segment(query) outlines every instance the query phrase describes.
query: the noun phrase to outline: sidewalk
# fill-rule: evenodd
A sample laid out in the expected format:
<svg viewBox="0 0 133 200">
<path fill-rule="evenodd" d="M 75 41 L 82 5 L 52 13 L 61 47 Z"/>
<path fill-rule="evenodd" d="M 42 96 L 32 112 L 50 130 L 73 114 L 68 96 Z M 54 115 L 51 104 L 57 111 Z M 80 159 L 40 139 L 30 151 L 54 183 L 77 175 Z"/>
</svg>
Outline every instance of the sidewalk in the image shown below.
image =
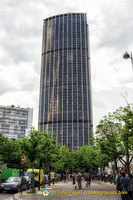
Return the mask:
<svg viewBox="0 0 133 200">
<path fill-rule="evenodd" d="M 44 188 L 41 188 L 39 192 L 38 189 L 36 189 L 37 193 L 35 194 L 29 194 L 27 193 L 28 191 L 23 192 L 22 195 L 19 193 L 15 194 L 14 197 L 15 200 L 60 200 L 58 199 L 63 200 L 89 200 L 87 199 L 94 200 L 120 200 L 120 195 L 116 194 L 115 195 L 116 188 L 115 190 L 116 186 L 114 184 L 106 183 L 98 181 L 92 181 L 91 185 L 92 186 L 87 189 L 86 189 L 84 180 L 82 183 L 82 189 L 80 190 L 76 188 L 73 187 L 72 181 L 66 182 L 64 182 L 62 181 L 50 186 L 46 186 L 45 190 L 46 189 L 47 189 L 49 193 L 48 196 L 43 196 L 42 191 L 43 193 Z"/>
</svg>

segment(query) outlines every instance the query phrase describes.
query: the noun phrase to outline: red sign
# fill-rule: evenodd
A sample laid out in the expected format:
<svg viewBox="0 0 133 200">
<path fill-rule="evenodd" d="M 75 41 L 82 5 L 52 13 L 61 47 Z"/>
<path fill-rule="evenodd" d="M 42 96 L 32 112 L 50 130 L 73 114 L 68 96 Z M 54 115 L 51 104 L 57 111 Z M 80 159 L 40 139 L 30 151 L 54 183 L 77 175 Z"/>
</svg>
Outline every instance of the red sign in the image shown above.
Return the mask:
<svg viewBox="0 0 133 200">
<path fill-rule="evenodd" d="M 21 158 L 21 164 L 24 164 L 25 162 L 25 158 L 24 154 Z"/>
</svg>

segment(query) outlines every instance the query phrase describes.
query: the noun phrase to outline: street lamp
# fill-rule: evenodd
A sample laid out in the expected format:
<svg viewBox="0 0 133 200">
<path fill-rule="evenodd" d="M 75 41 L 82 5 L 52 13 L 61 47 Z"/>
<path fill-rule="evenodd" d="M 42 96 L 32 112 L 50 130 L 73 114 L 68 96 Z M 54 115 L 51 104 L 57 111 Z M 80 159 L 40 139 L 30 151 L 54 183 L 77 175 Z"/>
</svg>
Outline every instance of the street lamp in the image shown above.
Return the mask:
<svg viewBox="0 0 133 200">
<path fill-rule="evenodd" d="M 130 54 L 127 52 L 125 52 L 125 54 L 123 56 L 124 59 L 129 59 L 130 58 L 131 59 L 132 69 L 133 71 L 133 60 L 132 51 Z"/>
</svg>

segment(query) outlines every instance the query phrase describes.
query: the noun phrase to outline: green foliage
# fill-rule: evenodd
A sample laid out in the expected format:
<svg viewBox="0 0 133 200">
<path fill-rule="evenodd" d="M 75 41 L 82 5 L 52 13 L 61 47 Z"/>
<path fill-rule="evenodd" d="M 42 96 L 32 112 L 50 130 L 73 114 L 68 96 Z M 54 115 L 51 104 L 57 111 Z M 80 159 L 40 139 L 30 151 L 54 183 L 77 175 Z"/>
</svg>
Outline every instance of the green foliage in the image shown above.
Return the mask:
<svg viewBox="0 0 133 200">
<path fill-rule="evenodd" d="M 1 135 L 0 136 L 0 151 L 1 159 L 4 164 L 6 163 L 9 168 L 19 168 L 20 164 L 20 159 L 22 154 L 20 144 L 19 146 L 19 141 L 13 138 L 10 139 L 10 138 L 5 137 Z"/>
<path fill-rule="evenodd" d="M 66 146 L 58 146 L 56 149 L 56 159 L 57 159 L 53 164 L 53 168 L 54 166 L 55 170 L 60 171 L 69 171 L 74 165 L 73 153 L 71 152 L 70 151 L 68 147 Z"/>
<path fill-rule="evenodd" d="M 76 163 L 75 167 L 79 170 L 78 171 L 84 172 L 85 171 L 87 172 L 88 170 L 100 167 L 107 166 L 108 160 L 108 156 L 107 158 L 106 154 L 102 154 L 100 150 L 96 149 L 92 146 L 84 146 L 79 149 L 79 150 L 74 153 L 75 155 L 74 154 L 75 160 L 75 165 Z"/>
<path fill-rule="evenodd" d="M 125 147 L 128 144 L 130 150 L 133 150 L 133 105 L 128 104 L 127 107 L 121 107 L 116 111 L 115 115 L 119 121 L 123 122 L 124 125 L 121 132 L 121 138 L 124 144 Z"/>
<path fill-rule="evenodd" d="M 98 148 L 100 148 L 101 152 L 109 156 L 110 160 L 111 161 L 115 161 L 116 165 L 118 158 L 128 169 L 129 167 L 130 162 L 129 160 L 133 153 L 133 106 L 128 104 L 125 108 L 121 107 L 111 114 L 110 112 L 109 114 L 105 116 L 103 120 L 101 120 L 97 127 L 96 134 L 97 134 L 97 138 L 96 140 Z M 126 156 L 126 161 L 122 159 L 125 154 Z"/>
<path fill-rule="evenodd" d="M 128 105 L 124 108 L 120 107 L 119 109 L 112 113 L 108 113 L 100 122 L 97 127 L 96 133 L 97 137 L 96 140 L 93 136 L 91 139 L 91 146 L 84 146 L 75 152 L 71 152 L 67 146 L 56 146 L 56 142 L 52 138 L 50 133 L 42 132 L 33 128 L 31 128 L 30 133 L 28 137 L 21 138 L 20 140 L 12 139 L 5 137 L 0 134 L 0 168 L 3 164 L 7 164 L 8 167 L 16 168 L 20 168 L 24 167 L 24 169 L 33 167 L 38 168 L 43 166 L 46 172 L 50 169 L 60 171 L 69 171 L 74 168 L 82 172 L 87 171 L 94 168 L 103 167 L 107 166 L 110 161 L 115 161 L 116 164 L 118 159 L 128 168 L 131 161 L 132 156 L 133 152 L 133 105 Z M 26 160 L 24 165 L 21 164 L 21 156 L 25 154 Z M 126 156 L 126 162 L 122 159 L 125 154 Z"/>
<path fill-rule="evenodd" d="M 42 137 L 40 143 L 41 141 L 40 150 L 41 155 L 40 153 L 40 155 L 41 159 L 45 161 L 45 162 L 49 164 L 53 161 L 55 160 L 55 155 L 56 157 L 55 152 L 55 140 L 53 140 L 50 133 L 43 132 L 42 135 Z"/>
<path fill-rule="evenodd" d="M 14 108 L 15 108 L 15 104 L 14 106 L 13 104 L 9 107 Z"/>
<path fill-rule="evenodd" d="M 23 138 L 23 150 L 26 156 L 27 156 L 31 163 L 33 163 L 37 158 L 39 154 L 39 148 L 41 137 L 41 132 L 39 131 L 37 131 L 33 128 L 31 128 L 29 136 L 29 138 Z"/>
</svg>

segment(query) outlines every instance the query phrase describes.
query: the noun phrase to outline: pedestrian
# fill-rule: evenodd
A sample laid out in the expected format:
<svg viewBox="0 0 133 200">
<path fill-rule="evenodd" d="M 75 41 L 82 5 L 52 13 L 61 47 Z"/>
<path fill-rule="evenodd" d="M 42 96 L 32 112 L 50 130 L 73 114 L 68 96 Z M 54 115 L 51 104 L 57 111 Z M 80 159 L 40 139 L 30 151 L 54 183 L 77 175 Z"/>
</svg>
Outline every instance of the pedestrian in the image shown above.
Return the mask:
<svg viewBox="0 0 133 200">
<path fill-rule="evenodd" d="M 86 184 L 86 188 L 88 188 L 88 182 L 89 180 L 87 172 L 84 177 Z"/>
<path fill-rule="evenodd" d="M 130 200 L 132 200 L 133 198 L 133 177 L 131 173 L 129 177 L 130 179 L 130 183 L 128 185 L 128 195 Z"/>
<path fill-rule="evenodd" d="M 116 169 L 115 173 L 115 177 L 114 184 L 116 184 L 118 176 L 119 176 L 119 173 Z"/>
<path fill-rule="evenodd" d="M 78 184 L 78 188 L 81 189 L 82 189 L 82 177 L 81 173 L 78 173 L 77 180 Z"/>
<path fill-rule="evenodd" d="M 130 198 L 130 197 L 128 193 L 128 189 L 129 191 L 128 186 L 130 185 L 131 181 L 129 177 L 126 177 L 126 175 L 124 171 L 121 172 L 121 177 L 120 181 L 122 192 L 126 192 L 126 194 L 121 194 L 121 200 L 133 200 L 131 199 Z"/>
<path fill-rule="evenodd" d="M 5 181 L 5 179 L 2 175 L 0 170 L 0 183 L 6 182 Z"/>
<path fill-rule="evenodd" d="M 45 174 L 43 177 L 43 184 L 42 184 L 45 189 L 46 179 Z"/>
<path fill-rule="evenodd" d="M 122 191 L 121 184 L 121 180 L 120 182 L 121 178 L 121 173 L 119 171 L 118 174 L 116 181 L 116 189 L 117 193 Z"/>
<path fill-rule="evenodd" d="M 73 185 L 75 185 L 76 174 L 75 173 L 72 175 L 73 181 Z"/>
<path fill-rule="evenodd" d="M 91 178 L 94 179 L 94 174 L 93 175 L 92 173 Z"/>
<path fill-rule="evenodd" d="M 53 175 L 52 180 L 53 186 L 55 183 L 55 175 L 54 177 Z"/>
<path fill-rule="evenodd" d="M 54 177 L 54 179 L 57 184 L 57 176 L 55 172 Z"/>
<path fill-rule="evenodd" d="M 63 176 L 64 182 L 66 182 L 66 174 L 65 172 Z"/>
<path fill-rule="evenodd" d="M 67 178 L 68 182 L 70 179 L 70 175 L 68 173 Z"/>
<path fill-rule="evenodd" d="M 88 173 L 86 173 L 84 178 L 86 182 L 86 187 L 87 189 L 89 185 L 90 188 L 91 179 L 91 175 L 88 171 Z"/>
</svg>

